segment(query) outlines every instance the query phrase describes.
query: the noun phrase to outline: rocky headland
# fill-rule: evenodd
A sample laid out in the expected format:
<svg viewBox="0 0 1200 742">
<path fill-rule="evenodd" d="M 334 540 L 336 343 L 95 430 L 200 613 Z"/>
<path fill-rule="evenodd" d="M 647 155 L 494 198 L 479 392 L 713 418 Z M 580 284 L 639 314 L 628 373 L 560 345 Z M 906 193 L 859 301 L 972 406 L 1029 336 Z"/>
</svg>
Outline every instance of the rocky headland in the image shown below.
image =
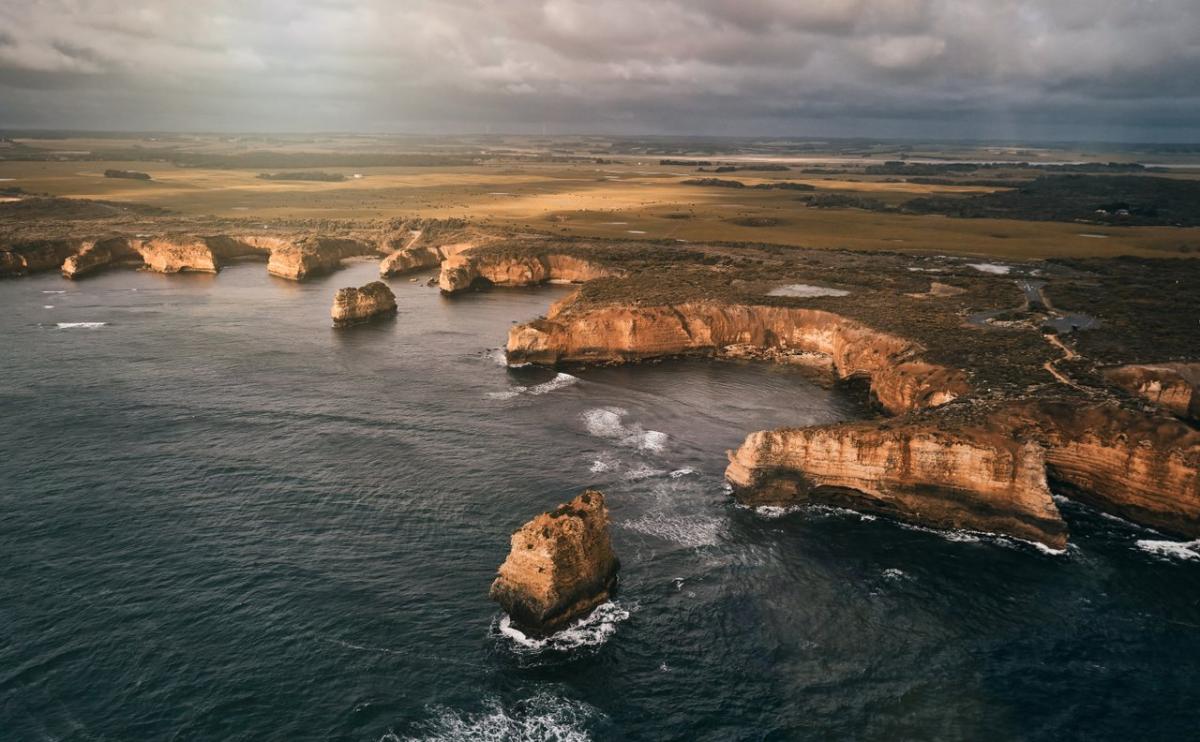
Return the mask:
<svg viewBox="0 0 1200 742">
<path fill-rule="evenodd" d="M 341 288 L 337 291 L 331 309 L 331 316 L 335 327 L 342 327 L 362 323 L 381 317 L 394 316 L 398 310 L 394 293 L 387 285 L 380 281 L 375 281 L 358 288 L 352 287 Z"/>
<path fill-rule="evenodd" d="M 527 635 L 539 637 L 548 635 L 591 613 L 594 608 L 609 599 L 616 587 L 619 564 L 611 545 L 608 514 L 603 494 L 589 489 L 570 502 L 535 517 L 512 534 L 510 551 L 490 589 L 490 596 L 508 614 L 515 626 Z"/>
<path fill-rule="evenodd" d="M 1156 306 L 1152 287 L 1139 286 L 1139 316 L 1131 320 L 1127 303 L 1090 322 L 1048 300 L 1059 296 L 1096 308 L 1086 297 L 1112 290 L 1096 273 L 1114 269 L 1111 260 L 1100 266 L 1042 262 L 992 273 L 950 258 L 808 254 L 797 261 L 772 248 L 734 250 L 721 246 L 697 260 L 672 259 L 673 271 L 654 272 L 654 256 L 592 250 L 590 260 L 600 265 L 619 260 L 625 272 L 598 276 L 552 307 L 545 317 L 511 328 L 507 344 L 509 363 L 546 365 L 627 363 L 681 356 L 752 359 L 798 364 L 820 369 L 839 382 L 860 382 L 882 419 L 810 428 L 752 432 L 729 458 L 727 477 L 739 501 L 750 506 L 837 505 L 936 528 L 958 528 L 1011 536 L 1059 550 L 1067 545 L 1068 531 L 1050 489 L 1101 510 L 1167 533 L 1192 538 L 1200 535 L 1200 434 L 1192 427 L 1195 363 L 1118 363 L 1193 346 L 1178 342 L 1179 324 L 1163 319 L 1179 309 L 1169 299 Z M 998 311 L 1031 292 L 1029 275 L 1036 276 L 1044 302 L 1025 302 L 1012 320 L 983 324 L 972 318 Z M 828 285 L 833 278 L 842 288 L 795 297 L 773 295 L 772 286 Z M 1179 267 L 1138 264 L 1134 267 L 1144 281 L 1172 282 Z M 1167 338 L 1146 339 L 1147 328 L 1164 328 Z M 487 261 L 486 249 L 469 255 L 476 265 Z"/>
</svg>

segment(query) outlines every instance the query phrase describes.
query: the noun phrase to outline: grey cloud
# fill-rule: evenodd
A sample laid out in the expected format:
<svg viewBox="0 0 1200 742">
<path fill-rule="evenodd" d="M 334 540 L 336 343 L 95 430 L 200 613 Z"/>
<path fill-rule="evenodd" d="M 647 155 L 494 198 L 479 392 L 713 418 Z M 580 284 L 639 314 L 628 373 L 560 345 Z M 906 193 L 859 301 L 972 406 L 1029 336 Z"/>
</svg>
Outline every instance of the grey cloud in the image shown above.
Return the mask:
<svg viewBox="0 0 1200 742">
<path fill-rule="evenodd" d="M 913 136 L 1030 136 L 1075 131 L 1093 137 L 1200 138 L 1200 9 L 1193 0 L 512 0 L 454 0 L 258 2 L 161 0 L 149 5 L 110 0 L 0 0 L 0 126 L 253 130 L 538 130 L 543 125 L 598 132 Z"/>
</svg>

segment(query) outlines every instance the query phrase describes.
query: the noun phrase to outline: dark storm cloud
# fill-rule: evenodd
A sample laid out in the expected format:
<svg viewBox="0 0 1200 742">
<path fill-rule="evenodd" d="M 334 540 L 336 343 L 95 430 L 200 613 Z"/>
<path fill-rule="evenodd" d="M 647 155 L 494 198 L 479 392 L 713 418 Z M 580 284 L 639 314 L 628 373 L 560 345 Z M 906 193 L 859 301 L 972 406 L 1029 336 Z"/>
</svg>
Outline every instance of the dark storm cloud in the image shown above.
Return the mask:
<svg viewBox="0 0 1200 742">
<path fill-rule="evenodd" d="M 461 131 L 550 129 L 557 131 L 1012 137 L 1049 135 L 1193 138 L 1200 136 L 1200 9 L 1193 0 L 510 0 L 238 2 L 163 0 L 138 5 L 121 0 L 0 0 L 0 125 L 87 128 L 270 130 L 344 129 Z"/>
</svg>

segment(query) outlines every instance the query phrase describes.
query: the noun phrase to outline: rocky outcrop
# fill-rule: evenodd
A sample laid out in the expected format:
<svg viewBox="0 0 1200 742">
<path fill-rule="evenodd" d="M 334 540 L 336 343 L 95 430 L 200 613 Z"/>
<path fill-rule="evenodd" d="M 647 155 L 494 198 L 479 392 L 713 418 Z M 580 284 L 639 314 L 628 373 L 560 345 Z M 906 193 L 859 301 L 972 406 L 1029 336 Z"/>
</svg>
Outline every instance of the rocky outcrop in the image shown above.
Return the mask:
<svg viewBox="0 0 1200 742">
<path fill-rule="evenodd" d="M 613 275 L 617 272 L 596 263 L 568 255 L 556 255 L 513 257 L 467 254 L 458 254 L 443 261 L 438 281 L 439 288 L 448 294 L 466 290 L 481 283 L 503 286 L 530 286 L 550 281 L 576 283 Z"/>
<path fill-rule="evenodd" d="M 380 281 L 375 281 L 358 288 L 349 287 L 339 289 L 335 296 L 331 310 L 331 315 L 334 325 L 339 327 L 362 323 L 378 317 L 391 316 L 397 312 L 397 306 L 394 294 L 388 286 Z"/>
<path fill-rule="evenodd" d="M 775 359 L 814 354 L 828 358 L 839 379 L 864 378 L 869 381 L 872 398 L 890 414 L 943 405 L 970 392 L 965 373 L 923 361 L 919 344 L 874 329 L 829 312 L 811 309 L 696 302 L 677 305 L 656 307 L 614 306 L 575 310 L 572 303 L 555 305 L 548 318 L 511 328 L 506 349 L 510 364 L 530 363 L 552 365 L 565 362 L 616 363 L 660 357 L 700 354 L 733 354 Z"/>
<path fill-rule="evenodd" d="M 132 243 L 133 249 L 140 254 L 146 269 L 161 273 L 202 272 L 217 273 L 220 268 L 220 258 L 204 237 L 159 237 L 143 240 L 136 240 Z"/>
<path fill-rule="evenodd" d="M 1149 415 L 1112 404 L 1080 404 L 1061 402 L 1034 401 L 1015 405 L 996 417 L 992 424 L 1017 436 L 1038 440 L 1044 447 L 1050 481 L 1066 486 L 1075 498 L 1108 513 L 1173 534 L 1194 538 L 1200 537 L 1200 433 L 1175 418 Z"/>
<path fill-rule="evenodd" d="M 1103 375 L 1108 382 L 1139 396 L 1179 417 L 1200 423 L 1200 363 L 1165 363 L 1152 365 L 1134 364 L 1107 369 Z"/>
<path fill-rule="evenodd" d="M 75 254 L 66 258 L 62 264 L 61 271 L 64 277 L 75 279 L 100 270 L 116 262 L 127 261 L 141 262 L 141 255 L 132 247 L 127 239 L 119 237 L 85 242 Z"/>
<path fill-rule="evenodd" d="M 81 240 L 70 239 L 34 240 L 0 246 L 0 277 L 15 277 L 59 268 L 68 257 L 82 249 L 87 243 Z"/>
<path fill-rule="evenodd" d="M 438 267 L 442 261 L 477 246 L 477 242 L 456 242 L 443 245 L 423 245 L 396 250 L 388 254 L 380 263 L 380 274 L 384 277 L 395 276 L 416 271 Z"/>
<path fill-rule="evenodd" d="M 491 587 L 490 597 L 500 605 L 519 629 L 533 636 L 548 635 L 587 615 L 598 605 L 606 601 L 615 589 L 619 564 L 611 548 L 608 514 L 602 493 L 590 489 L 570 502 L 536 517 L 512 534 L 510 552 Z"/>
<path fill-rule="evenodd" d="M 836 505 L 941 529 L 963 529 L 1007 535 L 1063 550 L 1067 542 L 1067 530 L 1048 489 L 1043 451 L 1035 442 L 1018 443 L 1004 434 L 983 430 L 965 430 L 949 435 L 928 424 L 849 424 L 751 433 L 736 452 L 730 452 L 726 476 L 738 500 L 749 505 L 787 506 L 801 504 Z"/>
<path fill-rule="evenodd" d="M 286 279 L 300 281 L 312 276 L 327 273 L 337 269 L 345 258 L 373 253 L 375 249 L 368 244 L 352 239 L 310 236 L 294 242 L 288 241 L 271 249 L 267 270 L 270 274 Z"/>
</svg>

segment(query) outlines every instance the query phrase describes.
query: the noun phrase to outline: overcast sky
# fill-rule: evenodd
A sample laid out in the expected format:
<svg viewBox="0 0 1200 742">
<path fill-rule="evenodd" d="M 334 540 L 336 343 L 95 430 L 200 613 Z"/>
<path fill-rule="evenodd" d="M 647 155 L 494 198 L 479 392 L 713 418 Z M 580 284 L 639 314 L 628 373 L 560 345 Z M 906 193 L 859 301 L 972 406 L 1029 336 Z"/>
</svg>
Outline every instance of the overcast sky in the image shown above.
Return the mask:
<svg viewBox="0 0 1200 742">
<path fill-rule="evenodd" d="M 569 133 L 841 136 L 1200 141 L 1200 0 L 269 0 L 0 0 L 0 127 L 212 131 L 540 132 Z"/>
</svg>

